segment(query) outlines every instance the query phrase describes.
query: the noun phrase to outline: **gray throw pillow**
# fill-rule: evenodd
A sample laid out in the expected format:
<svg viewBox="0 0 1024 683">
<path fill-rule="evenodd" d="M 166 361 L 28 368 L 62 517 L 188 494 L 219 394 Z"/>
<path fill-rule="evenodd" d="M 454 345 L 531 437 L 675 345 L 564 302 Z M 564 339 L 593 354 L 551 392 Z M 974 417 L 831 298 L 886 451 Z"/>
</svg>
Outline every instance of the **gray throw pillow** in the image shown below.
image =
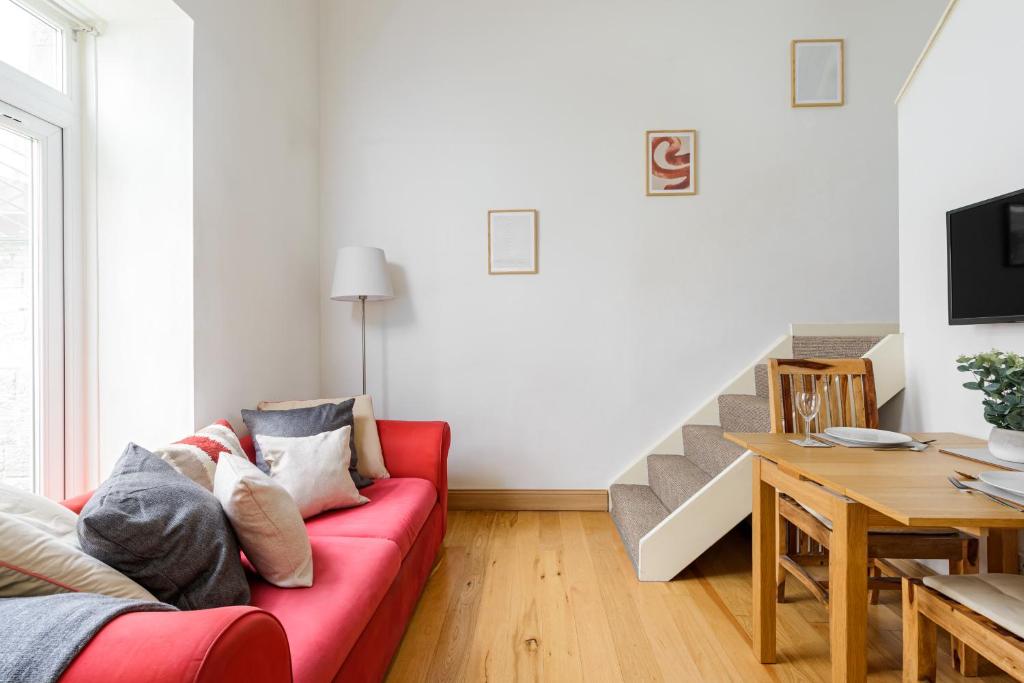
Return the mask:
<svg viewBox="0 0 1024 683">
<path fill-rule="evenodd" d="M 345 426 L 354 427 L 353 410 L 354 398 L 340 403 L 330 403 L 312 407 L 275 411 L 242 410 L 242 418 L 253 437 L 256 459 L 256 466 L 269 475 L 270 469 L 262 453 L 256 436 L 295 437 L 308 437 L 327 432 L 333 432 Z M 374 482 L 360 474 L 357 468 L 358 462 L 355 438 L 349 440 L 350 449 L 349 472 L 356 486 L 360 488 L 370 485 Z"/>
<path fill-rule="evenodd" d="M 135 580 L 160 600 L 185 610 L 248 604 L 250 595 L 235 536 L 219 502 L 213 494 L 176 471 L 159 457 L 132 443 L 127 446 L 109 478 L 97 489 L 79 516 L 77 531 L 82 550 Z"/>
</svg>

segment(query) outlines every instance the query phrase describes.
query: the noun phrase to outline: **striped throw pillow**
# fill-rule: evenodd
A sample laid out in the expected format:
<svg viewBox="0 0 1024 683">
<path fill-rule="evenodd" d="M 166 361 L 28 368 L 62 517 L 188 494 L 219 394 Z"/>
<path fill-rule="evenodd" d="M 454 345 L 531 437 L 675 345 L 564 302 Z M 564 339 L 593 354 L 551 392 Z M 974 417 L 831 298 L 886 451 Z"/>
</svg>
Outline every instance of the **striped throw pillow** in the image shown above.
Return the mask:
<svg viewBox="0 0 1024 683">
<path fill-rule="evenodd" d="M 244 451 L 235 432 L 227 420 L 219 420 L 189 436 L 169 445 L 153 450 L 153 453 L 172 466 L 175 470 L 212 492 L 217 463 L 221 453 L 225 452 L 251 460 Z"/>
</svg>

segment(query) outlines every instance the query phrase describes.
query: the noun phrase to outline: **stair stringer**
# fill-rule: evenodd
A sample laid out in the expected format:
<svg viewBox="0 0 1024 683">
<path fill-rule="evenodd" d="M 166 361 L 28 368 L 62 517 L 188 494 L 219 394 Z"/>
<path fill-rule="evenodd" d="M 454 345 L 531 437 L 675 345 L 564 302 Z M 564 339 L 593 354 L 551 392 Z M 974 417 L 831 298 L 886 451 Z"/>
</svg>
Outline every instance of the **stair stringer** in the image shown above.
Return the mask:
<svg viewBox="0 0 1024 683">
<path fill-rule="evenodd" d="M 638 556 L 638 578 L 642 581 L 669 581 L 752 512 L 752 474 L 753 454 L 748 450 L 717 475 L 640 540 Z"/>
</svg>

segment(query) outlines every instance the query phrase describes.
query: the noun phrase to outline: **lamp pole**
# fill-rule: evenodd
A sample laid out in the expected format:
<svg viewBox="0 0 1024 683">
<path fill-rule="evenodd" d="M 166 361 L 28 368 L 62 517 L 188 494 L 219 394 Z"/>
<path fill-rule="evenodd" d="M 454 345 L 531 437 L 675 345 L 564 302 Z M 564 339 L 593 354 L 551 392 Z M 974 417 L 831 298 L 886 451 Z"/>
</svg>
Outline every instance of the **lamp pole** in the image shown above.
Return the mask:
<svg viewBox="0 0 1024 683">
<path fill-rule="evenodd" d="M 359 298 L 361 305 L 361 328 L 362 350 L 362 394 L 366 395 L 366 326 L 365 303 L 366 305 L 367 295 L 360 295 Z"/>
</svg>

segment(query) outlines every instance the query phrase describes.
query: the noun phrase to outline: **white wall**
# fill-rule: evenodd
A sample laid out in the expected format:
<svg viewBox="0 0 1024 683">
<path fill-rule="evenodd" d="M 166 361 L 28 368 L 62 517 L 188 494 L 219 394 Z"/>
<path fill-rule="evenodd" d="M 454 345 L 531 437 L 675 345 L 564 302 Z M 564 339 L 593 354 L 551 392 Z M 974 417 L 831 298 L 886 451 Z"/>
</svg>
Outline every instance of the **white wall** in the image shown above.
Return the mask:
<svg viewBox="0 0 1024 683">
<path fill-rule="evenodd" d="M 176 0 L 195 22 L 195 285 L 195 419 L 197 426 L 225 416 L 240 426 L 239 408 L 254 406 L 260 399 L 313 396 L 319 391 L 318 122 L 317 4 L 315 0 L 262 1 L 240 0 Z"/>
<path fill-rule="evenodd" d="M 316 0 L 269 2 L 178 0 L 179 7 L 169 0 L 88 0 L 89 7 L 108 24 L 97 43 L 99 122 L 98 300 L 99 320 L 99 477 L 105 476 L 129 439 L 154 448 L 224 416 L 241 426 L 238 410 L 265 398 L 307 397 L 319 393 L 318 69 Z"/>
<path fill-rule="evenodd" d="M 961 0 L 899 105 L 900 259 L 900 317 L 906 340 L 907 374 L 903 421 L 905 429 L 959 432 L 985 438 L 991 427 L 983 421 L 980 394 L 960 388 L 968 378 L 954 368 L 957 355 L 996 348 L 1024 352 L 1024 326 L 1017 324 L 954 326 L 947 325 L 947 294 L 945 213 L 951 209 L 1024 188 L 1024 131 L 1021 127 L 1024 94 L 1019 87 L 1021 62 L 1017 27 L 1024 21 L 1024 4 L 1016 0 Z"/>
<path fill-rule="evenodd" d="M 359 337 L 355 306 L 325 301 L 334 249 L 351 243 L 383 247 L 395 266 L 396 300 L 370 307 L 370 387 L 379 414 L 397 418 L 450 420 L 455 431 L 450 469 L 453 487 L 600 487 L 795 321 L 885 321 L 897 318 L 897 177 L 894 96 L 943 7 L 943 1 L 826 3 L 815 0 L 647 3 L 456 0 L 441 2 L 321 0 L 321 282 L 324 394 L 349 394 L 359 388 Z M 789 107 L 789 41 L 795 37 L 838 37 L 847 39 L 847 107 L 795 110 Z M 646 198 L 643 189 L 643 131 L 660 128 L 699 129 L 699 196 Z M 491 208 L 537 208 L 540 212 L 540 275 L 495 278 L 486 273 L 486 211 Z"/>
<path fill-rule="evenodd" d="M 193 278 L 192 20 L 169 0 L 92 0 L 89 8 L 107 22 L 102 35 L 95 42 L 95 76 L 98 95 L 95 110 L 95 229 L 96 299 L 95 319 L 96 349 L 97 441 L 100 475 L 104 477 L 128 441 L 157 445 L 176 434 L 187 433 L 194 423 Z"/>
</svg>

